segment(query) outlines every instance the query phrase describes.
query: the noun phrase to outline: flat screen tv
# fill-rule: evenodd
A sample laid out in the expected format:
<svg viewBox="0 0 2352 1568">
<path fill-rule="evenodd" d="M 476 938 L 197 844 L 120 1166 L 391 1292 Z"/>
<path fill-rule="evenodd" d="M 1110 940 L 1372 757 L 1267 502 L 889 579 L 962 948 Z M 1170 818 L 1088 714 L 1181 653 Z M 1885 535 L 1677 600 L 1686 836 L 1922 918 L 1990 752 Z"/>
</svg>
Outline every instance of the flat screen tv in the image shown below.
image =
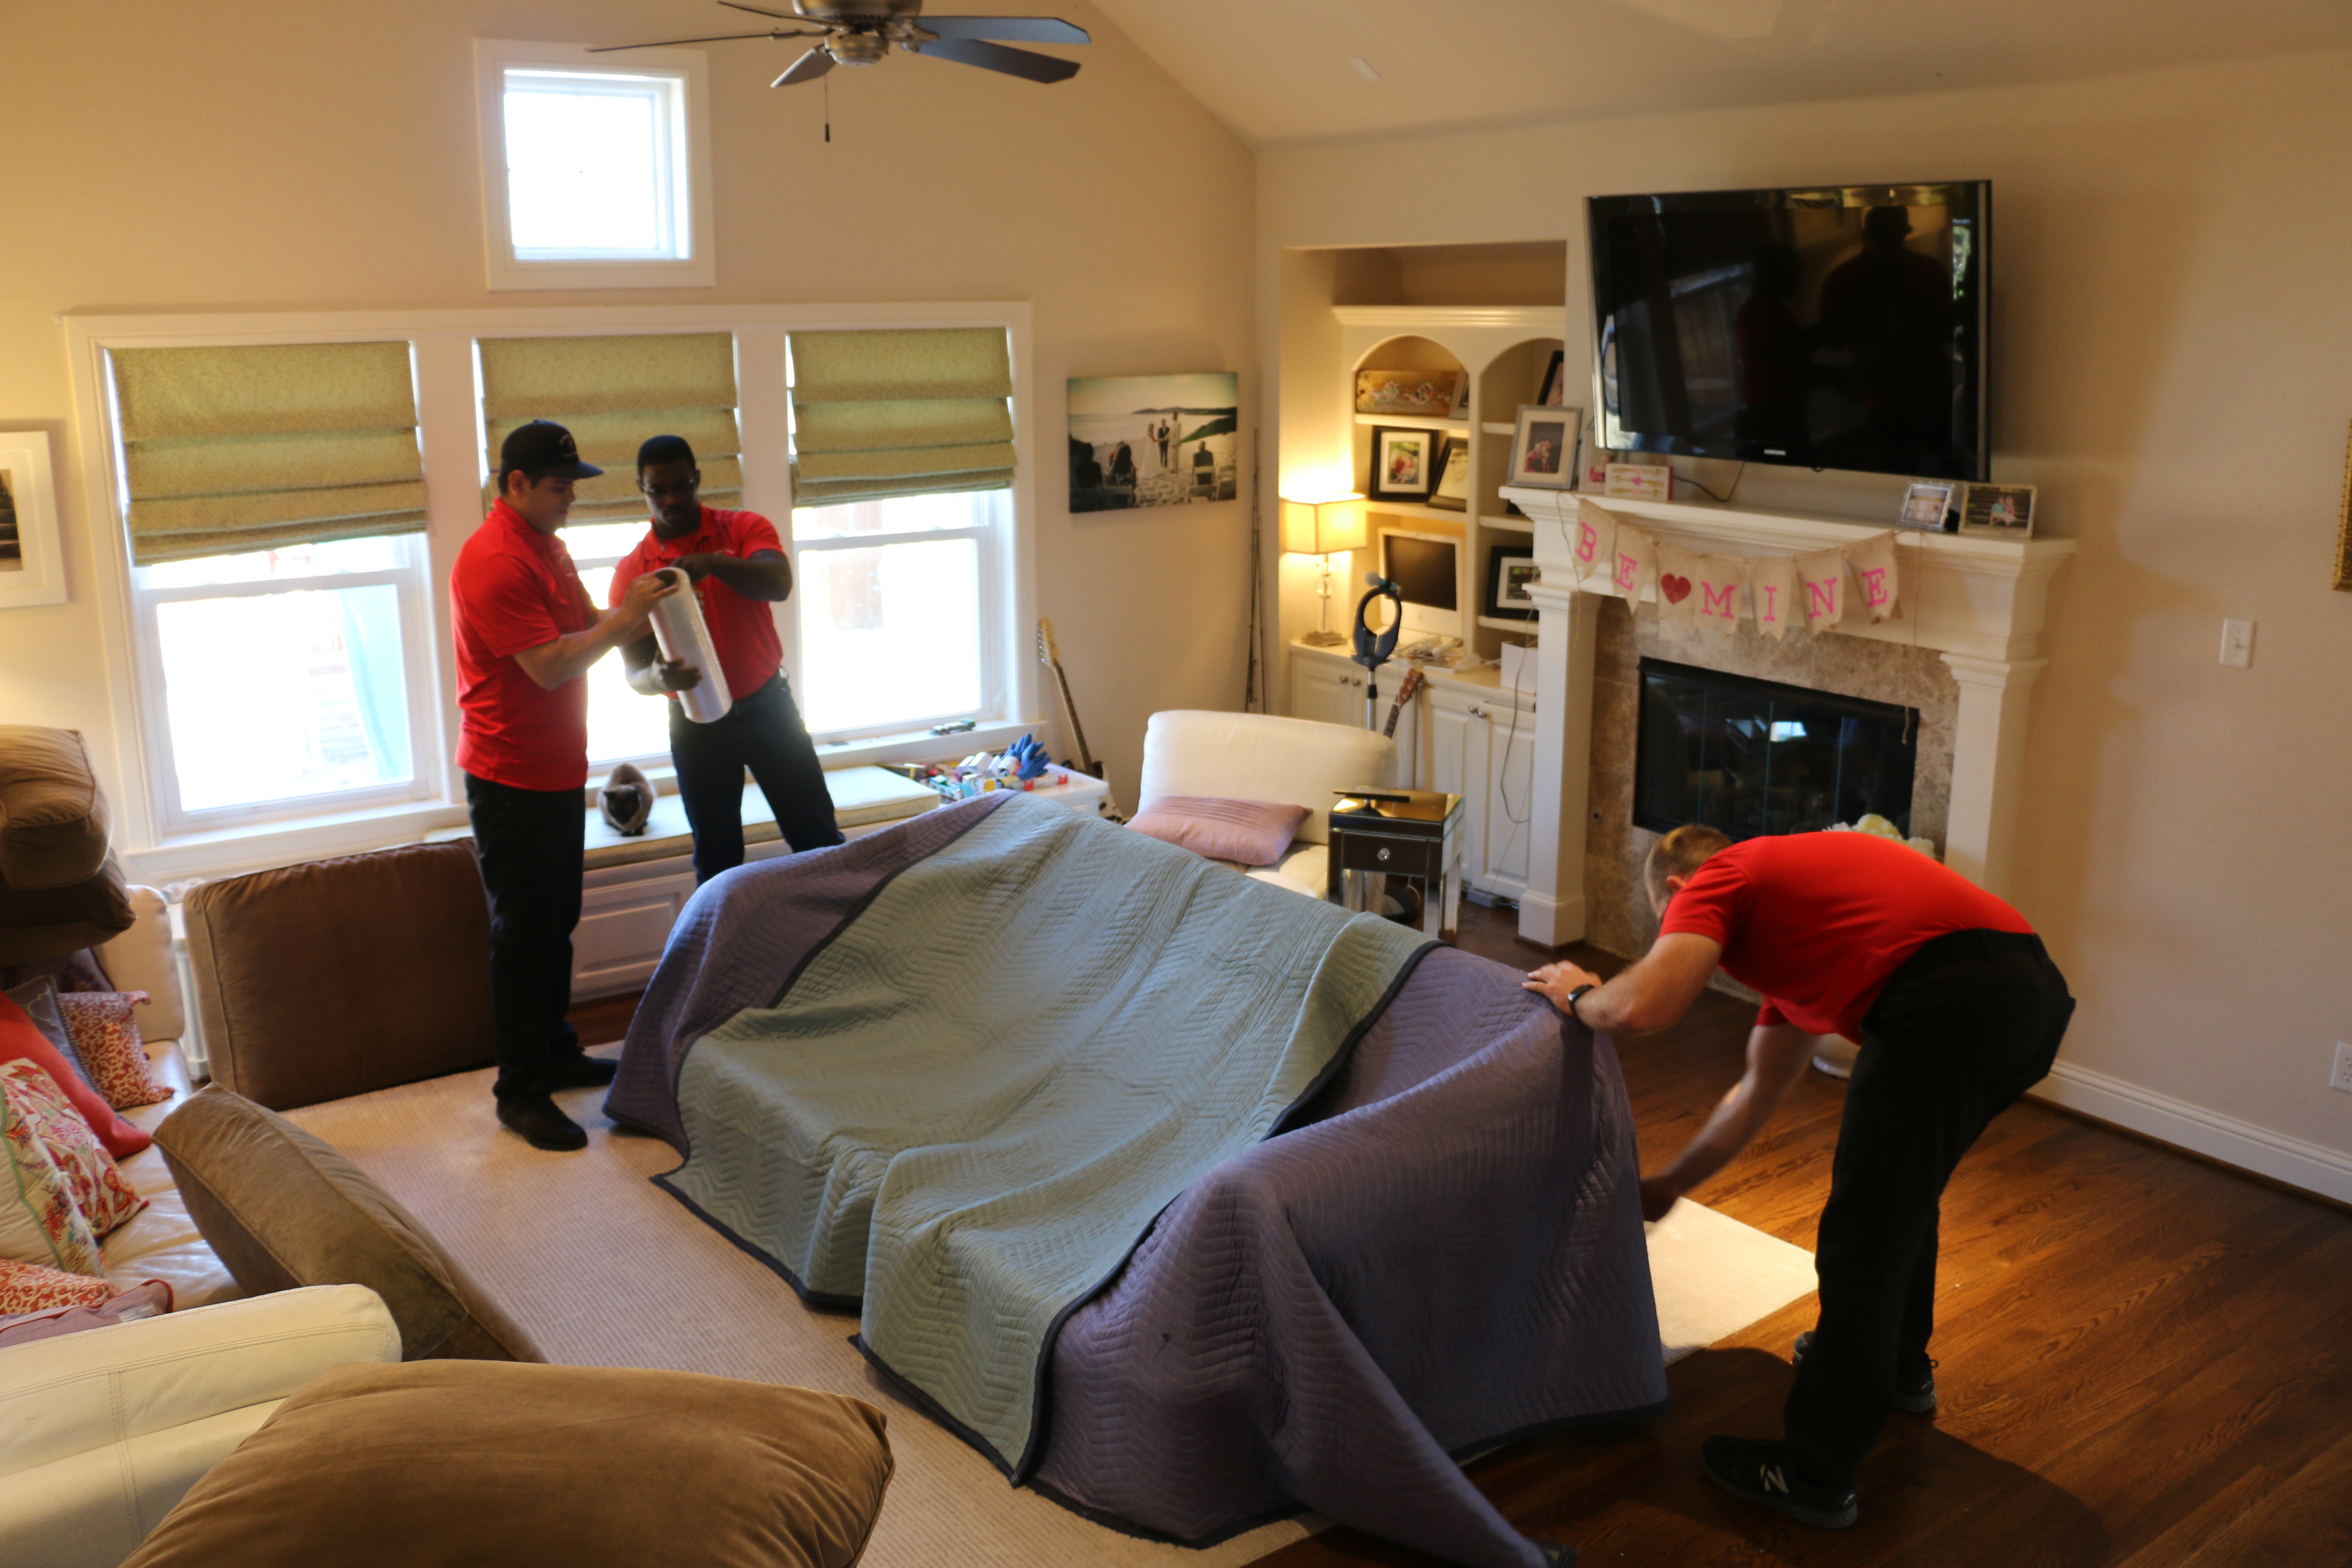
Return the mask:
<svg viewBox="0 0 2352 1568">
<path fill-rule="evenodd" d="M 1990 182 L 1602 196 L 1588 200 L 1601 445 L 1614 451 L 1644 451 L 1815 468 L 1967 479 L 1988 479 L 1986 366 Z"/>
</svg>

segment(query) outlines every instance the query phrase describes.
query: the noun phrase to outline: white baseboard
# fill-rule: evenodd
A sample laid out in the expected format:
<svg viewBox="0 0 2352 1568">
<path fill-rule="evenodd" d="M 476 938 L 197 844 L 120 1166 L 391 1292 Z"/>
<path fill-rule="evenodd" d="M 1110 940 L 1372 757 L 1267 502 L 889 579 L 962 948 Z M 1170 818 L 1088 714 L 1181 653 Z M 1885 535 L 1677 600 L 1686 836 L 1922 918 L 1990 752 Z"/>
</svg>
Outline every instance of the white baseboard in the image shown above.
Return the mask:
<svg viewBox="0 0 2352 1568">
<path fill-rule="evenodd" d="M 1585 934 L 1585 900 L 1581 895 L 1559 901 L 1528 889 L 1520 893 L 1517 931 L 1522 939 L 1544 946 L 1559 947 L 1582 940 Z"/>
<path fill-rule="evenodd" d="M 2085 1068 L 2061 1061 L 2031 1095 L 2225 1163 L 2344 1203 L 2352 1204 L 2352 1155 L 2210 1110 Z"/>
</svg>

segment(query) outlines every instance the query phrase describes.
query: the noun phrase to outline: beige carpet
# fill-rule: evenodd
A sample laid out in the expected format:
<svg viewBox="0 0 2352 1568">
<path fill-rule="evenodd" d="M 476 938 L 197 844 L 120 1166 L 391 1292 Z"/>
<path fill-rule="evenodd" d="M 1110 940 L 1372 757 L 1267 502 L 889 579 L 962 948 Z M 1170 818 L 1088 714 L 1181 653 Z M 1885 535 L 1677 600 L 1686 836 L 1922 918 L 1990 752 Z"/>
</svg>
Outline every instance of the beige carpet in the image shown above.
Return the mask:
<svg viewBox="0 0 2352 1568">
<path fill-rule="evenodd" d="M 617 1134 L 596 1110 L 603 1090 L 580 1090 L 562 1097 L 570 1111 L 591 1127 L 590 1148 L 572 1156 L 540 1153 L 496 1127 L 487 1071 L 447 1078 L 296 1111 L 292 1118 L 334 1143 L 415 1212 L 462 1263 L 531 1331 L 552 1359 L 574 1363 L 665 1367 L 826 1389 L 864 1398 L 887 1411 L 897 1470 L 886 1511 L 865 1560 L 867 1568 L 1149 1568 L 1155 1564 L 1211 1568 L 1244 1564 L 1322 1526 L 1312 1515 L 1267 1526 L 1203 1552 L 1143 1542 L 1090 1523 L 1026 1489 L 1015 1489 L 971 1448 L 889 1394 L 847 1342 L 855 1318 L 809 1312 L 779 1278 L 697 1219 L 647 1179 L 676 1165 L 675 1154 L 657 1140 Z M 1654 1272 L 1669 1360 L 1735 1331 L 1812 1289 L 1810 1254 L 1686 1202 L 1651 1231 Z"/>
</svg>

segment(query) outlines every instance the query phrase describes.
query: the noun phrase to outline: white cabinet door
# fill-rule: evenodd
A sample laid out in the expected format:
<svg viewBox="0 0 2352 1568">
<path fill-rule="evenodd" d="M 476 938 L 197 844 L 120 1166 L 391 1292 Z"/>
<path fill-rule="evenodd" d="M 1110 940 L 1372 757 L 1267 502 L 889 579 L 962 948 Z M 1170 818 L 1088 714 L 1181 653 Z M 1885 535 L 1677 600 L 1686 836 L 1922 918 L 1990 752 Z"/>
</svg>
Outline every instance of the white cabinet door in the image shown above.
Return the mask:
<svg viewBox="0 0 2352 1568">
<path fill-rule="evenodd" d="M 1433 687 L 1428 691 L 1428 717 L 1431 731 L 1429 780 L 1425 787 L 1464 797 L 1464 861 L 1465 875 L 1473 886 L 1485 886 L 1478 879 L 1484 863 L 1486 820 L 1487 733 L 1477 700 L 1454 690 Z"/>
<path fill-rule="evenodd" d="M 1473 883 L 1516 900 L 1525 893 L 1528 877 L 1532 821 L 1532 779 L 1535 735 L 1533 712 L 1507 704 L 1487 706 L 1486 713 L 1489 783 L 1484 856 L 1474 863 Z"/>
<path fill-rule="evenodd" d="M 1318 656 L 1294 653 L 1292 662 L 1290 715 L 1323 722 L 1361 726 L 1364 695 L 1358 672 L 1350 673 L 1354 667 Z"/>
</svg>

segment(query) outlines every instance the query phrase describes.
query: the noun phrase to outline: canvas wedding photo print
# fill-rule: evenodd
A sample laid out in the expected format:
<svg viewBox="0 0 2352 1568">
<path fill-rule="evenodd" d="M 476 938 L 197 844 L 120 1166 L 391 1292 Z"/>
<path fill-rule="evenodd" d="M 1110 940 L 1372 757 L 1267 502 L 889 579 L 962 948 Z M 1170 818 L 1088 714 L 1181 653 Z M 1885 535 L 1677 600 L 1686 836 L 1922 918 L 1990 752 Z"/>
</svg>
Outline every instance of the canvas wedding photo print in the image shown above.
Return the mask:
<svg viewBox="0 0 2352 1568">
<path fill-rule="evenodd" d="M 1238 374 L 1203 373 L 1164 376 L 1070 378 L 1067 383 L 1069 412 L 1070 511 L 1082 512 L 1234 500 L 1238 492 Z"/>
</svg>

